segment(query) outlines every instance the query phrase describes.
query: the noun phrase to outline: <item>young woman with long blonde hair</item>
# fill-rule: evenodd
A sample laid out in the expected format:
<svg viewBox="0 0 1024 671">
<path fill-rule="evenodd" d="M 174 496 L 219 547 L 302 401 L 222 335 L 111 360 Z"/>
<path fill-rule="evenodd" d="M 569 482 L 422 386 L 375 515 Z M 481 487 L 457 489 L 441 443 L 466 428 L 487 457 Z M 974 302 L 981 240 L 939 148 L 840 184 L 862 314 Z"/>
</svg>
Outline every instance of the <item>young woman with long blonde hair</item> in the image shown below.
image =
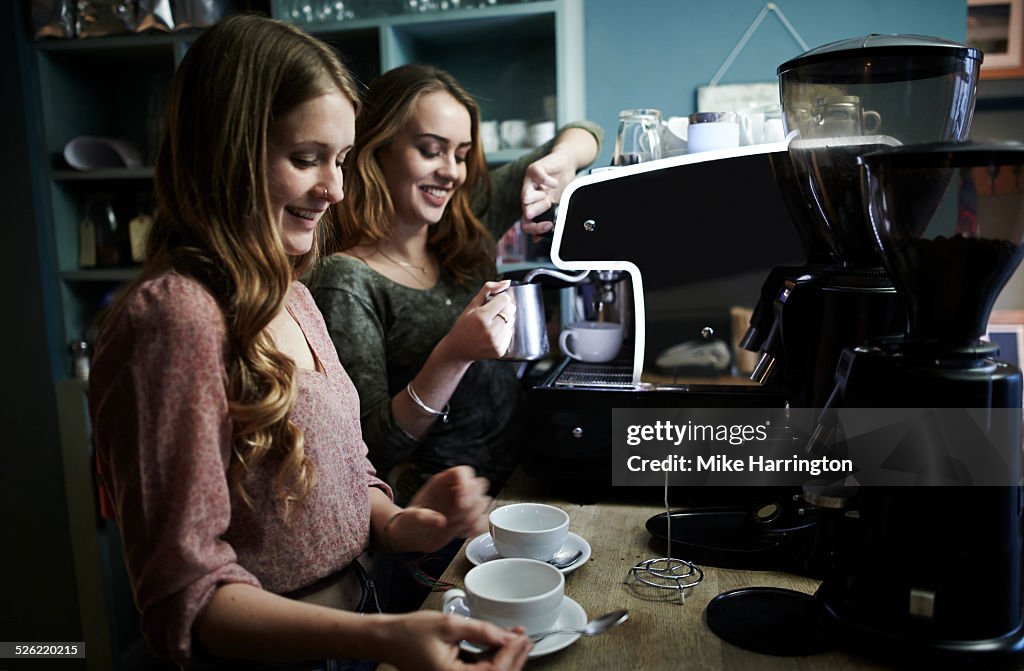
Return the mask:
<svg viewBox="0 0 1024 671">
<path fill-rule="evenodd" d="M 352 145 L 358 96 L 351 76 L 328 47 L 290 25 L 240 14 L 204 31 L 189 50 L 173 80 L 155 178 L 158 211 L 141 276 L 124 292 L 105 321 L 93 361 L 89 395 L 99 466 L 114 504 L 125 547 L 125 559 L 146 640 L 153 650 L 192 668 L 373 668 L 364 662 L 339 663 L 340 659 L 385 661 L 407 669 L 466 669 L 457 658 L 460 639 L 502 646 L 495 658 L 471 668 L 521 668 L 530 645 L 520 632 L 504 631 L 487 623 L 427 612 L 400 616 L 351 613 L 367 600 L 357 559 L 370 545 L 390 551 L 427 551 L 484 526 L 487 482 L 467 468 L 445 470 L 424 486 L 403 510 L 392 502 L 390 488 L 376 477 L 361 437 L 357 394 L 339 361 L 312 297 L 295 278 L 315 260 L 328 207 L 343 198 L 342 162 Z"/>
</svg>

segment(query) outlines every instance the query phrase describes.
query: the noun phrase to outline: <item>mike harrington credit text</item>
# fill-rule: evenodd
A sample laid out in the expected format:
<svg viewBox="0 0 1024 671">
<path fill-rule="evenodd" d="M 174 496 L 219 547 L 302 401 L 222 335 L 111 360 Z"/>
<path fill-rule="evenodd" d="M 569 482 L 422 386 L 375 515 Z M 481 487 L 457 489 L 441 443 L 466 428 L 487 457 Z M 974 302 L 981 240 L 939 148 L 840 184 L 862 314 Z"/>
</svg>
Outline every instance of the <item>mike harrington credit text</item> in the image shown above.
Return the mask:
<svg viewBox="0 0 1024 671">
<path fill-rule="evenodd" d="M 745 459 L 719 454 L 671 454 L 657 458 L 646 458 L 640 455 L 630 455 L 625 463 L 630 472 L 673 472 L 677 473 L 702 472 L 727 473 L 757 472 L 770 473 L 805 473 L 814 476 L 830 473 L 848 473 L 854 470 L 852 460 L 823 457 L 813 458 L 800 457 L 796 454 L 781 458 L 774 458 L 759 454 L 748 454 Z M 684 443 L 714 443 L 738 446 L 756 442 L 765 442 L 768 438 L 768 424 L 701 424 L 691 421 L 681 424 L 660 420 L 650 424 L 635 424 L 627 426 L 626 443 L 631 446 L 653 443 L 669 443 L 677 447 Z"/>
<path fill-rule="evenodd" d="M 1024 474 L 1021 446 L 1022 418 L 1021 408 L 877 408 L 699 407 L 661 408 L 612 408 L 611 475 L 614 486 L 813 486 L 850 483 L 862 486 L 1018 486 Z"/>
</svg>

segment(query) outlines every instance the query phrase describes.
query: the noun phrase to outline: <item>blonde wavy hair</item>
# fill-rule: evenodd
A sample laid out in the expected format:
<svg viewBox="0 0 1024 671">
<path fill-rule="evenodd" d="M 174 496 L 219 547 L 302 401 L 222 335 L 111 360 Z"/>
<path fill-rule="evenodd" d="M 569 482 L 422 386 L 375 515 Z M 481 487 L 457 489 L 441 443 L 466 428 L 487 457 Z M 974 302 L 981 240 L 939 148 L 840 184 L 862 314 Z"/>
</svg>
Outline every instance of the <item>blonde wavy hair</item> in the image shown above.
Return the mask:
<svg viewBox="0 0 1024 671">
<path fill-rule="evenodd" d="M 410 119 L 417 101 L 428 93 L 447 92 L 466 108 L 470 115 L 472 145 L 466 157 L 467 180 L 453 195 L 438 224 L 430 232 L 427 245 L 438 258 L 442 267 L 464 286 L 493 277 L 496 271 L 494 263 L 495 241 L 473 212 L 472 199 L 479 190 L 485 206 L 490 197 L 490 186 L 484 154 L 479 139 L 479 107 L 475 100 L 452 75 L 437 67 L 420 64 L 410 64 L 393 69 L 376 78 L 369 86 L 364 99 L 364 108 L 356 122 L 356 141 L 345 162 L 346 198 L 334 207 L 338 220 L 338 234 L 326 251 L 330 253 L 346 250 L 360 244 L 374 244 L 389 239 L 394 233 L 394 204 L 379 162 L 379 151 L 393 141 Z"/>
<path fill-rule="evenodd" d="M 314 236 L 314 247 L 305 255 L 289 258 L 280 239 L 277 221 L 272 217 L 267 172 L 268 132 L 274 121 L 309 99 L 337 91 L 348 97 L 358 111 L 359 96 L 354 78 L 331 47 L 288 24 L 254 15 L 235 14 L 203 32 L 190 48 L 175 75 L 168 98 L 165 127 L 155 170 L 156 219 L 147 241 L 145 266 L 136 284 L 169 269 L 197 279 L 211 292 L 224 312 L 229 341 L 227 394 L 232 425 L 233 453 L 227 473 L 232 491 L 250 506 L 254 503 L 246 489 L 247 476 L 261 467 L 277 467 L 273 485 L 287 512 L 290 503 L 304 499 L 317 482 L 313 466 L 305 452 L 303 432 L 289 420 L 297 393 L 297 370 L 293 360 L 279 351 L 265 328 L 285 303 L 291 282 L 315 262 L 331 222 L 323 222 Z"/>
</svg>

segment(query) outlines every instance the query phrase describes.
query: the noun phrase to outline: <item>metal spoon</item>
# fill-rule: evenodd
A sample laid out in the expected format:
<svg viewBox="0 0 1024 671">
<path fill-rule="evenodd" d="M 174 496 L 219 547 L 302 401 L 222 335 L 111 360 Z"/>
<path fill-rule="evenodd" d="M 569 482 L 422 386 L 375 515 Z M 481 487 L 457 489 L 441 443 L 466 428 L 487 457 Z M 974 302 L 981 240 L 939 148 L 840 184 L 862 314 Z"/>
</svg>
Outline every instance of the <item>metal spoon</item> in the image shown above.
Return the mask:
<svg viewBox="0 0 1024 671">
<path fill-rule="evenodd" d="M 601 634 L 620 624 L 628 619 L 628 610 L 623 609 L 610 612 L 605 614 L 590 621 L 583 628 L 567 628 L 557 629 L 531 634 L 527 637 L 535 643 L 551 635 L 566 633 L 575 633 L 590 637 Z"/>
<path fill-rule="evenodd" d="M 547 562 L 559 569 L 563 569 L 573 565 L 583 554 L 583 550 L 579 550 L 570 556 L 565 557 L 557 555 Z"/>
<path fill-rule="evenodd" d="M 550 630 L 528 635 L 531 642 L 536 643 L 549 636 L 559 634 L 578 633 L 589 637 L 598 635 L 620 624 L 628 619 L 628 610 L 623 609 L 610 612 L 592 620 L 581 628 L 566 628 Z M 464 650 L 479 659 L 495 652 L 496 648 L 489 646 L 481 646 L 464 640 L 461 645 Z"/>
</svg>

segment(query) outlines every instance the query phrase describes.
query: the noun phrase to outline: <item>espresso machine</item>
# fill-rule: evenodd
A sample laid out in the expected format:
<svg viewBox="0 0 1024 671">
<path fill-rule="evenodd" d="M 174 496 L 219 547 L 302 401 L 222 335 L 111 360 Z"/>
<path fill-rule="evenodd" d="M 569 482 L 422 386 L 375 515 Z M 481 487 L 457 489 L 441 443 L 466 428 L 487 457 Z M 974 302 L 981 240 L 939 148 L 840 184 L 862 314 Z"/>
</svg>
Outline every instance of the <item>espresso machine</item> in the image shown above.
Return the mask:
<svg viewBox="0 0 1024 671">
<path fill-rule="evenodd" d="M 781 264 L 799 265 L 805 258 L 772 168 L 772 156 L 787 152 L 783 142 L 677 156 L 599 171 L 575 180 L 565 190 L 558 211 L 550 257 L 556 267 L 569 272 L 591 271 L 590 282 L 575 289 L 591 291 L 583 306 L 594 311 L 586 319 L 625 320 L 623 347 L 614 361 L 590 364 L 565 358 L 526 393 L 525 407 L 528 436 L 524 446 L 523 469 L 534 478 L 577 487 L 580 500 L 620 495 L 620 488 L 612 488 L 612 410 L 616 408 L 708 407 L 785 407 L 785 390 L 763 386 L 730 374 L 729 304 L 748 305 L 766 272 Z M 690 375 L 678 362 L 713 362 L 705 367 L 717 374 Z M 720 310 L 692 308 L 702 303 Z"/>
</svg>

